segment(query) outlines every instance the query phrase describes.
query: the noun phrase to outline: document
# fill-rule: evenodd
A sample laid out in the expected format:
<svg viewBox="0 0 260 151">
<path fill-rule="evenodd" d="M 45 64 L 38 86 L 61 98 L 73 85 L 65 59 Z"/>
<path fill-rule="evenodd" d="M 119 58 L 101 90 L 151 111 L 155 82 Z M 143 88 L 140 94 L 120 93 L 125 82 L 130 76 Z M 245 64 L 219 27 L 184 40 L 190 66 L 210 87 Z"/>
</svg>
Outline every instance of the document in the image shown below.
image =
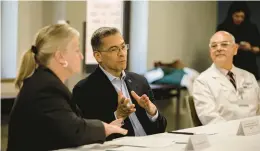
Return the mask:
<svg viewBox="0 0 260 151">
<path fill-rule="evenodd" d="M 156 137 L 156 135 L 152 135 L 148 136 L 138 136 L 140 137 L 129 136 L 121 138 L 115 139 L 112 141 L 104 143 L 107 145 L 117 145 L 128 146 L 143 147 L 154 148 L 161 147 L 165 147 L 175 143 L 174 140 L 174 136 L 173 138 L 165 137 L 167 138 L 161 137 Z"/>
</svg>

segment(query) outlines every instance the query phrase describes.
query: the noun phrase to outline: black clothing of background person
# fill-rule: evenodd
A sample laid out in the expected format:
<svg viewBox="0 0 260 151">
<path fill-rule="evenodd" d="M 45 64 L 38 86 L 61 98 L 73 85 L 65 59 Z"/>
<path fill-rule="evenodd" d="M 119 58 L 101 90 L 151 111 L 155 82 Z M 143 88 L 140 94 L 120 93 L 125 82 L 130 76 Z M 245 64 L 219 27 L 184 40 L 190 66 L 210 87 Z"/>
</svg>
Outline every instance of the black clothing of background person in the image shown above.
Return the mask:
<svg viewBox="0 0 260 151">
<path fill-rule="evenodd" d="M 236 43 L 239 44 L 244 41 L 250 43 L 251 46 L 260 47 L 260 35 L 257 26 L 250 21 L 250 11 L 246 3 L 247 2 L 243 2 L 239 1 L 241 2 L 233 2 L 230 7 L 228 11 L 228 14 L 224 22 L 217 27 L 217 31 L 226 31 L 232 34 L 235 38 Z M 260 54 L 259 52 L 253 52 L 249 50 L 243 50 L 239 48 L 237 53 L 238 54 L 234 56 L 233 64 L 237 67 L 241 68 L 250 72 L 255 75 L 256 79 L 259 79 L 259 73 L 256 59 Z M 232 15 L 237 12 L 242 12 L 240 11 L 244 12 L 245 16 L 244 21 L 240 24 L 239 25 L 235 24 L 233 20 Z"/>
</svg>

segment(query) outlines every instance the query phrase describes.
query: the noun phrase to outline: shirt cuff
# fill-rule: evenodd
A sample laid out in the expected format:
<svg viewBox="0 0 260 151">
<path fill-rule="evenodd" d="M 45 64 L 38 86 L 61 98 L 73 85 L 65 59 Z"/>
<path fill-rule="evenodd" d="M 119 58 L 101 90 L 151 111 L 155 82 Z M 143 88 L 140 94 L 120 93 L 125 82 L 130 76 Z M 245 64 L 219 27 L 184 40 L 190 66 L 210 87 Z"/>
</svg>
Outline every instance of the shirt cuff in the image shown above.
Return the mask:
<svg viewBox="0 0 260 151">
<path fill-rule="evenodd" d="M 146 112 L 147 115 L 150 120 L 150 121 L 155 122 L 157 120 L 159 112 L 158 114 L 158 110 L 157 110 L 155 115 L 153 116 L 150 115 Z"/>
<path fill-rule="evenodd" d="M 116 114 L 116 110 L 114 113 L 115 119 L 117 119 Z"/>
</svg>

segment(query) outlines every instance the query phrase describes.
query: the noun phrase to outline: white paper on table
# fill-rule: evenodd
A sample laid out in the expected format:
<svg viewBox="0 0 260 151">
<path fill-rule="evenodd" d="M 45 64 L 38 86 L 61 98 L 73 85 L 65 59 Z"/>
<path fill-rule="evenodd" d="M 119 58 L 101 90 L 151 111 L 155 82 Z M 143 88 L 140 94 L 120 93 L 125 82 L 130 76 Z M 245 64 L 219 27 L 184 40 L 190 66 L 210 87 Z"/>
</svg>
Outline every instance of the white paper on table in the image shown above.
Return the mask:
<svg viewBox="0 0 260 151">
<path fill-rule="evenodd" d="M 121 147 L 113 149 L 108 150 L 110 151 L 151 151 L 151 148 L 136 147 L 128 146 L 121 146 Z"/>
<path fill-rule="evenodd" d="M 207 151 L 259 151 L 260 145 L 259 141 L 260 139 L 260 134 L 251 136 L 243 136 L 229 135 L 222 134 L 218 135 L 214 135 L 209 137 L 210 143 L 211 143 L 211 147 L 204 150 Z"/>
<path fill-rule="evenodd" d="M 148 136 L 144 136 L 134 137 L 128 136 L 121 138 L 115 139 L 112 141 L 104 143 L 107 145 L 120 145 L 127 146 L 144 147 L 153 148 L 160 147 L 164 147 L 168 146 L 172 144 L 174 144 L 174 138 L 164 137 L 157 137 L 161 135 L 152 135 Z"/>
<path fill-rule="evenodd" d="M 99 151 L 110 150 L 114 150 L 114 149 L 122 146 L 114 145 L 96 144 L 88 144 L 90 145 L 85 145 L 78 147 L 74 148 L 70 148 L 57 150 L 58 151 Z"/>
<path fill-rule="evenodd" d="M 191 135 L 176 134 L 172 133 L 163 133 L 161 134 L 156 136 L 157 138 L 162 139 L 164 139 L 162 138 L 172 140 L 176 143 L 188 143 L 189 138 Z"/>
<path fill-rule="evenodd" d="M 150 148 L 138 147 L 126 146 L 118 147 L 120 148 L 111 149 L 111 151 L 184 151 L 185 145 L 181 145 L 173 144 L 171 145 L 166 147 Z"/>
</svg>

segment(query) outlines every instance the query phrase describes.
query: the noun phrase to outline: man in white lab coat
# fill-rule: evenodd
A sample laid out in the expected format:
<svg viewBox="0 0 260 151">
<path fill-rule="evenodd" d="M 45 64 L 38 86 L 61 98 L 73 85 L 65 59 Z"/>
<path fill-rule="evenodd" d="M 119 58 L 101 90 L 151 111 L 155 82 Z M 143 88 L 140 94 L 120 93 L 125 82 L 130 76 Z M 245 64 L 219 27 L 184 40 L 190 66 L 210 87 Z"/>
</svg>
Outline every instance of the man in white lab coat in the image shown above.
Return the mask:
<svg viewBox="0 0 260 151">
<path fill-rule="evenodd" d="M 254 75 L 233 65 L 233 56 L 237 54 L 238 46 L 235 42 L 234 37 L 230 33 L 223 31 L 219 31 L 212 36 L 209 46 L 211 59 L 213 60 L 213 64 L 196 79 L 193 86 L 193 94 L 196 111 L 199 118 L 202 124 L 204 125 L 212 123 L 217 123 L 232 120 L 239 119 L 252 116 L 256 116 L 259 112 L 260 96 L 260 90 L 257 82 Z"/>
</svg>

